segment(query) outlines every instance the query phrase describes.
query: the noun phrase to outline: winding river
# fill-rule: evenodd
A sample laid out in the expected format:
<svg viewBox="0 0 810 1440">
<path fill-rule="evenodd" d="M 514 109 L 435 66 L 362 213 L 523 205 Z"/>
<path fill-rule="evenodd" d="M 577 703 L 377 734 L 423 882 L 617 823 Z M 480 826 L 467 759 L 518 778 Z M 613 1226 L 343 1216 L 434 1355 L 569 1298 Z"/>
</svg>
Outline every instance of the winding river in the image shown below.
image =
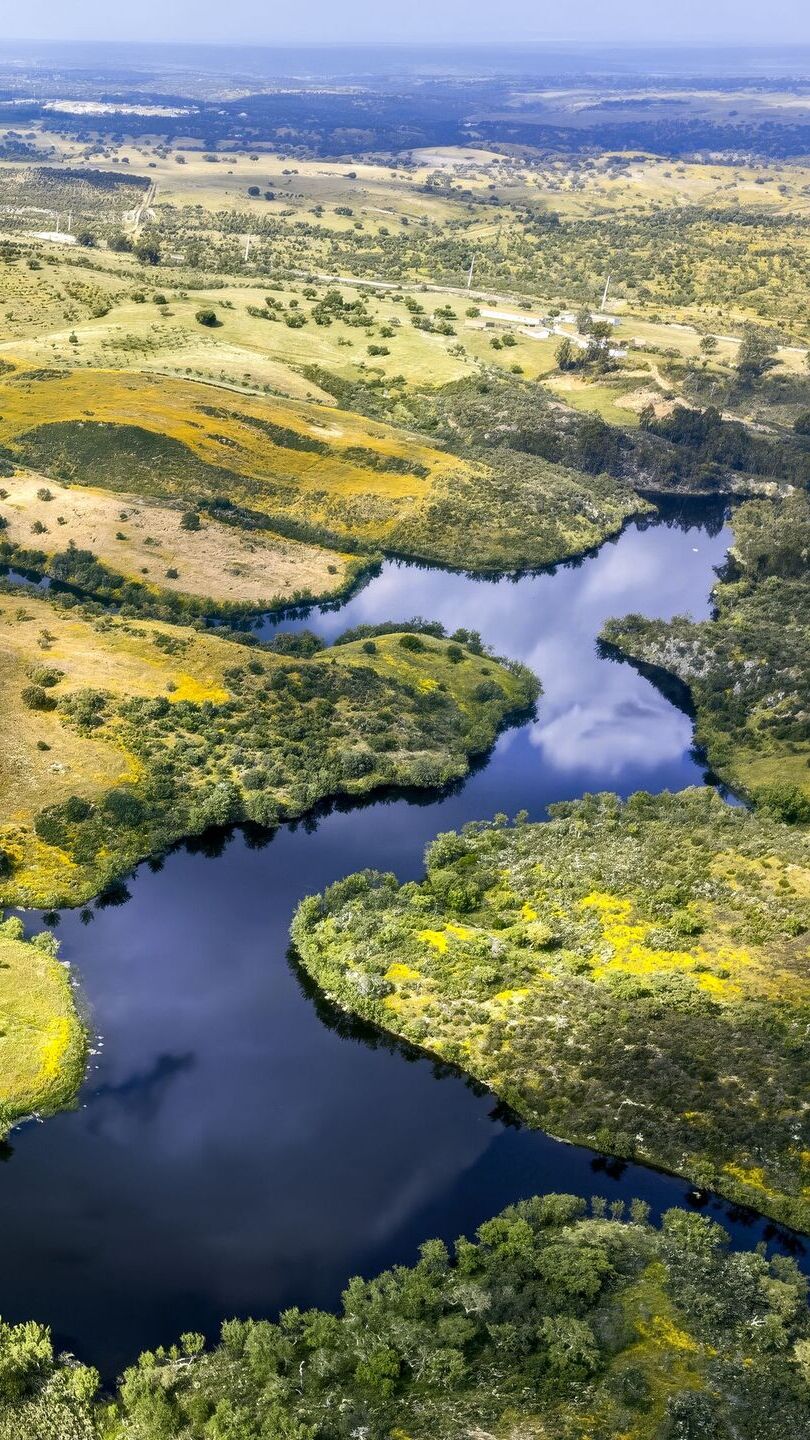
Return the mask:
<svg viewBox="0 0 810 1440">
<path fill-rule="evenodd" d="M 176 849 L 159 867 L 140 866 L 124 904 L 95 908 L 89 921 L 65 912 L 57 927 L 64 957 L 76 963 L 97 1040 L 78 1110 L 18 1130 L 5 1150 L 0 1182 L 4 1319 L 38 1318 L 51 1324 L 58 1342 L 112 1375 L 140 1351 L 195 1328 L 214 1336 L 223 1316 L 272 1314 L 287 1305 L 334 1305 L 348 1277 L 414 1259 L 421 1240 L 437 1234 L 451 1240 L 514 1200 L 539 1191 L 570 1190 L 614 1199 L 641 1196 L 657 1211 L 673 1204 L 701 1204 L 729 1226 L 734 1244 L 791 1244 L 764 1221 L 690 1192 L 687 1184 L 641 1166 L 619 1163 L 515 1125 L 496 1103 L 460 1077 L 336 1017 L 312 994 L 288 956 L 288 925 L 298 898 L 357 868 L 370 865 L 417 877 L 425 844 L 437 832 L 500 810 L 542 818 L 548 803 L 592 791 L 678 788 L 703 781 L 689 719 L 629 666 L 599 657 L 593 641 L 605 617 L 637 610 L 653 616 L 708 615 L 710 589 L 730 539 L 719 510 L 705 508 L 632 525 L 593 556 L 543 575 L 494 582 L 393 562 L 346 604 L 282 626 L 307 625 L 329 639 L 353 623 L 420 615 L 479 630 L 497 652 L 521 658 L 539 673 L 545 688 L 536 719 L 502 734 L 487 761 L 448 796 L 380 799 L 285 828 L 264 844 L 241 832 Z"/>
</svg>

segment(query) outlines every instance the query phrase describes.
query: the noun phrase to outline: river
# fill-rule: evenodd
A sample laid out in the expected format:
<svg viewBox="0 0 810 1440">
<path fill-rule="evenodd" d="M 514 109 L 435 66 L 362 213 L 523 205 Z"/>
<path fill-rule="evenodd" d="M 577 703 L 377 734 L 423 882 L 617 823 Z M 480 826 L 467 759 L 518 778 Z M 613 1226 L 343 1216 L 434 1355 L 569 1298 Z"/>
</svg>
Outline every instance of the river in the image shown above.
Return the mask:
<svg viewBox="0 0 810 1440">
<path fill-rule="evenodd" d="M 552 1190 L 647 1200 L 654 1210 L 698 1202 L 685 1183 L 638 1165 L 621 1164 L 515 1125 L 490 1096 L 398 1045 L 336 1019 L 302 981 L 288 955 L 288 926 L 297 900 L 360 866 L 376 866 L 416 878 L 426 842 L 439 831 L 500 810 L 543 818 L 548 803 L 595 790 L 673 789 L 704 782 L 688 718 L 628 665 L 598 656 L 594 641 L 604 618 L 636 610 L 652 616 L 709 615 L 709 591 L 730 539 L 718 510 L 703 509 L 630 525 L 596 554 L 551 573 L 495 582 L 393 562 L 344 606 L 283 623 L 283 629 L 307 624 L 328 639 L 358 622 L 423 616 L 478 630 L 497 652 L 522 659 L 540 675 L 544 689 L 536 719 L 502 733 L 491 755 L 449 796 L 387 797 L 281 829 L 268 843 L 238 831 L 176 849 L 158 866 L 141 865 L 122 904 L 93 907 L 91 920 L 65 911 L 56 927 L 64 957 L 75 964 L 97 1038 L 79 1109 L 14 1132 L 0 1174 L 0 1228 L 3 1238 L 2 1314 L 7 1321 L 33 1317 L 52 1324 L 57 1341 L 111 1376 L 140 1352 L 194 1328 L 212 1336 L 227 1315 L 272 1315 L 289 1304 L 334 1306 L 349 1276 L 415 1259 L 419 1242 L 435 1234 L 451 1240 L 521 1196 Z M 764 1221 L 703 1197 L 704 1208 L 729 1226 L 734 1244 L 791 1244 Z"/>
</svg>

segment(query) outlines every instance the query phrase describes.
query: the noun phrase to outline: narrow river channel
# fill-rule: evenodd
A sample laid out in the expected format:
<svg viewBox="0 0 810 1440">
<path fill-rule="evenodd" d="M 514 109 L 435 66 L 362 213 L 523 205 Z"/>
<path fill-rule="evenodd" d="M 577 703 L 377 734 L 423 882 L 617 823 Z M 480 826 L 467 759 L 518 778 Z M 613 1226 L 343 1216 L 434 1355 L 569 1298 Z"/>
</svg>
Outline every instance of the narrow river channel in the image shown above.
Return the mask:
<svg viewBox="0 0 810 1440">
<path fill-rule="evenodd" d="M 121 905 L 95 908 L 90 923 L 65 911 L 57 927 L 65 957 L 76 966 L 98 1040 L 78 1110 L 14 1132 L 0 1172 L 0 1231 L 3 1237 L 2 1313 L 7 1320 L 34 1318 L 51 1323 L 58 1341 L 111 1376 L 139 1352 L 195 1328 L 215 1336 L 222 1317 L 273 1314 L 289 1304 L 334 1306 L 348 1277 L 415 1259 L 419 1242 L 436 1234 L 451 1240 L 521 1196 L 551 1190 L 647 1200 L 655 1210 L 696 1201 L 686 1184 L 641 1166 L 617 1163 L 512 1124 L 491 1098 L 423 1058 L 335 1020 L 305 987 L 287 955 L 289 921 L 298 899 L 356 868 L 374 866 L 417 877 L 425 844 L 437 831 L 501 811 L 543 817 L 548 803 L 595 790 L 673 789 L 704 782 L 688 718 L 627 665 L 598 657 L 594 641 L 604 618 L 636 610 L 652 616 L 708 615 L 709 593 L 730 539 L 717 509 L 628 528 L 594 556 L 544 575 L 492 582 L 392 562 L 344 607 L 299 620 L 329 639 L 354 623 L 420 615 L 479 630 L 498 653 L 521 658 L 540 675 L 544 689 L 536 720 L 502 734 L 493 752 L 452 795 L 414 801 L 401 797 L 337 811 L 285 829 L 263 845 L 239 831 L 216 842 L 177 849 L 158 869 L 140 866 Z M 763 1221 L 704 1198 L 705 1208 L 728 1225 L 735 1244 L 791 1243 Z"/>
</svg>

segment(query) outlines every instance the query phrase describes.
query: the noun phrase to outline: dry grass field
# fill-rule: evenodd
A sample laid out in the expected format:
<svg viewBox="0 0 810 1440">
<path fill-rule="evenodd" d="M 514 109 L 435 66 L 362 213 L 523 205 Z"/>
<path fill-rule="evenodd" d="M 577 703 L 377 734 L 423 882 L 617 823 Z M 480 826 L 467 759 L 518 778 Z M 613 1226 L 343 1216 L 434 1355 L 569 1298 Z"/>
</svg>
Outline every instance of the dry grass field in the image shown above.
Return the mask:
<svg viewBox="0 0 810 1440">
<path fill-rule="evenodd" d="M 48 557 L 70 545 L 91 551 L 105 567 L 152 590 L 263 610 L 299 600 L 302 596 L 327 597 L 344 589 L 355 562 L 335 551 L 257 531 L 248 532 L 202 515 L 198 531 L 183 528 L 183 504 L 56 482 L 30 472 L 19 472 L 2 484 L 7 493 L 0 508 L 7 525 L 2 535 L 18 548 L 42 550 Z"/>
</svg>

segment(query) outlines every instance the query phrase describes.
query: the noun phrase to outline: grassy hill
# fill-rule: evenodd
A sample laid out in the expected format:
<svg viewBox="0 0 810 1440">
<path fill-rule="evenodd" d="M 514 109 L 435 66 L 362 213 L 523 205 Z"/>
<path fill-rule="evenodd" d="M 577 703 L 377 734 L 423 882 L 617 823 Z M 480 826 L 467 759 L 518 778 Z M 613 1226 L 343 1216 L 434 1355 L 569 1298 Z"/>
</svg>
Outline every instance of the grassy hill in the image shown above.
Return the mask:
<svg viewBox="0 0 810 1440">
<path fill-rule="evenodd" d="M 306 544 L 368 556 L 386 550 L 479 571 L 508 570 L 551 563 L 587 549 L 618 530 L 629 515 L 646 508 L 628 485 L 601 476 L 587 477 L 537 457 L 526 457 L 505 474 L 502 463 L 470 460 L 422 437 L 332 406 L 243 395 L 194 382 L 125 371 L 27 371 L 18 367 L 0 380 L 0 442 L 13 459 L 48 477 L 146 499 L 170 498 Z"/>
</svg>

